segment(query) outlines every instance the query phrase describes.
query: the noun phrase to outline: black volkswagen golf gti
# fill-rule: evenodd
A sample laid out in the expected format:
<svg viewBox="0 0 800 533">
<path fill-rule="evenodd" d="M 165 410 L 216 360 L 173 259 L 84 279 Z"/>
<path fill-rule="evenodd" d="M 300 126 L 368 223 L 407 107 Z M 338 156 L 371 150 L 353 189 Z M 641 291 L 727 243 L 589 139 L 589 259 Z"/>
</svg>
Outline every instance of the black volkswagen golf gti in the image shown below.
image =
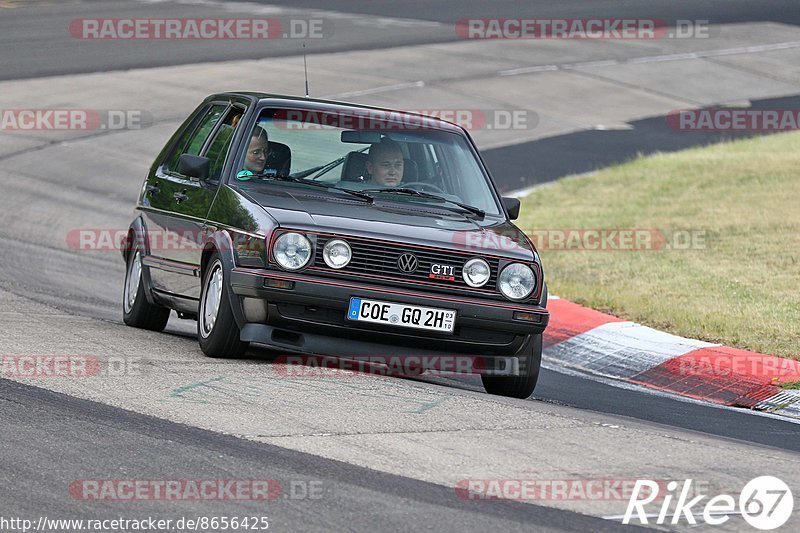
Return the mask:
<svg viewBox="0 0 800 533">
<path fill-rule="evenodd" d="M 468 133 L 457 125 L 420 115 L 319 100 L 245 92 L 218 94 L 207 98 L 172 136 L 152 166 L 143 185 L 123 251 L 127 267 L 123 299 L 124 320 L 129 326 L 162 331 L 173 309 L 181 318 L 196 319 L 201 351 L 212 357 L 239 357 L 252 342 L 290 354 L 332 356 L 344 361 L 377 356 L 468 357 L 473 359 L 488 393 L 525 398 L 533 392 L 538 377 L 542 350 L 542 334 L 548 322 L 547 291 L 538 254 L 526 235 L 510 222 L 518 216 L 520 201 L 500 196 Z"/>
</svg>

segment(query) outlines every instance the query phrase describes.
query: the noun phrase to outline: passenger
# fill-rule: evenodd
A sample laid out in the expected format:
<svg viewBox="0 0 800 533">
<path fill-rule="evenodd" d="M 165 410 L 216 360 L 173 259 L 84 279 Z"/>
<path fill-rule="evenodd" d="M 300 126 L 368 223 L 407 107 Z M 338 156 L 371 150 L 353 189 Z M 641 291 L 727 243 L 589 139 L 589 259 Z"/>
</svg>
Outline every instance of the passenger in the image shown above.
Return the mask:
<svg viewBox="0 0 800 533">
<path fill-rule="evenodd" d="M 251 137 L 244 160 L 244 169 L 239 172 L 236 176 L 238 180 L 245 181 L 249 180 L 251 176 L 263 173 L 266 165 L 269 154 L 268 137 L 266 130 L 259 126 L 256 126 Z"/>
<path fill-rule="evenodd" d="M 400 146 L 397 142 L 387 139 L 382 139 L 380 143 L 375 143 L 370 147 L 368 157 L 365 164 L 367 175 L 371 177 L 372 182 L 383 187 L 398 187 L 402 181 L 404 170 L 404 160 L 402 151 Z"/>
</svg>

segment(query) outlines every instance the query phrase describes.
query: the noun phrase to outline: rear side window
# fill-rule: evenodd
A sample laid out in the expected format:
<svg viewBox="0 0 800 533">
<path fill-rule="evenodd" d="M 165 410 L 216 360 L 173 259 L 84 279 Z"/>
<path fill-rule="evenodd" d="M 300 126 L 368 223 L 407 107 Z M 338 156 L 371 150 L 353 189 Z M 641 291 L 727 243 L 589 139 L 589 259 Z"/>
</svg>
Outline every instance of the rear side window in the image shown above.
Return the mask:
<svg viewBox="0 0 800 533">
<path fill-rule="evenodd" d="M 223 120 L 214 138 L 211 142 L 205 155 L 211 160 L 210 173 L 210 179 L 216 181 L 220 179 L 224 164 L 233 136 L 235 129 L 244 113 L 243 109 L 236 107 L 232 107 Z"/>
<path fill-rule="evenodd" d="M 206 141 L 216 125 L 222 117 L 228 105 L 223 104 L 216 104 L 211 106 L 205 113 L 200 114 L 201 119 L 190 126 L 179 140 L 174 151 L 167 160 L 163 167 L 163 171 L 177 173 L 179 159 L 182 154 L 187 153 L 193 155 L 199 155 Z"/>
</svg>

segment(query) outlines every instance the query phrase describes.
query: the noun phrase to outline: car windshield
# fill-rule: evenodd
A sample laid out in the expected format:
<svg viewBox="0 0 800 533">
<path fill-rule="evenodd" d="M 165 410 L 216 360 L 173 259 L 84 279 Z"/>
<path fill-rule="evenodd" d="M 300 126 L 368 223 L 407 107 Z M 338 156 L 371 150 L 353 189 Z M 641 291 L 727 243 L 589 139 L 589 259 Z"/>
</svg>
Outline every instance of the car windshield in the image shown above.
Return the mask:
<svg viewBox="0 0 800 533">
<path fill-rule="evenodd" d="M 399 113 L 366 111 L 362 114 L 346 115 L 303 110 L 269 109 L 261 113 L 244 152 L 239 157 L 235 182 L 248 182 L 250 187 L 268 183 L 272 185 L 297 187 L 312 181 L 348 191 L 361 191 L 378 201 L 420 204 L 484 216 L 500 216 L 501 212 L 488 177 L 484 172 L 466 136 L 433 127 L 433 119 Z"/>
</svg>

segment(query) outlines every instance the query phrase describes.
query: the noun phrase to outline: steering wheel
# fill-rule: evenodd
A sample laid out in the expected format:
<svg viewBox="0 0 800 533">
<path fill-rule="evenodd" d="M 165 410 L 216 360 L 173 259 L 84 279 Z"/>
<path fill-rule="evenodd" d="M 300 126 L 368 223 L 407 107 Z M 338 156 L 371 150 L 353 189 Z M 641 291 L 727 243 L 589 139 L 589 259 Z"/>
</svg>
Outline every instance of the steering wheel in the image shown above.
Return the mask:
<svg viewBox="0 0 800 533">
<path fill-rule="evenodd" d="M 426 188 L 432 189 L 436 192 L 443 194 L 448 194 L 438 186 L 434 184 L 426 182 L 414 181 L 416 182 L 401 183 L 400 186 L 422 191 L 424 192 Z M 418 188 L 413 187 L 418 185 Z"/>
</svg>

